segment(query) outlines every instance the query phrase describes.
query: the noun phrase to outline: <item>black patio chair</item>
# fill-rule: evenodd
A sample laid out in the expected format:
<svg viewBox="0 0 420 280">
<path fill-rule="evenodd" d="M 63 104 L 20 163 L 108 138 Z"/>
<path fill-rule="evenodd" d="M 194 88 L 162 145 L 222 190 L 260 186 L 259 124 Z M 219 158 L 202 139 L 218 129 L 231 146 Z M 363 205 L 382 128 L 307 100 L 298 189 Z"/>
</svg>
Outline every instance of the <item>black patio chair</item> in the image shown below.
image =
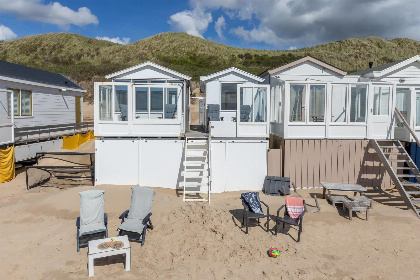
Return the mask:
<svg viewBox="0 0 420 280">
<path fill-rule="evenodd" d="M 303 205 L 304 209 L 301 214 L 297 217 L 291 217 L 288 212 L 287 205 L 288 207 L 288 201 L 286 196 L 286 204 L 280 207 L 277 212 L 276 221 L 275 232 L 275 236 L 277 236 L 279 223 L 282 223 L 282 230 L 284 234 L 285 223 L 286 224 L 288 224 L 292 226 L 296 226 L 299 228 L 298 231 L 298 237 L 297 241 L 299 244 L 302 230 L 303 230 L 302 225 L 304 215 L 307 210 L 305 200 L 301 199 L 303 200 Z M 280 212 L 284 207 L 284 217 L 280 217 Z"/>
<path fill-rule="evenodd" d="M 246 226 L 246 234 L 248 234 L 248 230 L 249 222 L 250 219 L 256 219 L 260 224 L 260 218 L 267 218 L 267 233 L 269 230 L 269 206 L 265 203 L 259 199 L 259 194 L 256 192 L 249 192 L 247 193 L 242 193 L 241 195 L 242 205 L 244 206 L 243 219 L 241 226 L 247 225 Z M 263 211 L 262 211 L 261 203 L 267 208 L 267 212 L 265 215 Z"/>
</svg>

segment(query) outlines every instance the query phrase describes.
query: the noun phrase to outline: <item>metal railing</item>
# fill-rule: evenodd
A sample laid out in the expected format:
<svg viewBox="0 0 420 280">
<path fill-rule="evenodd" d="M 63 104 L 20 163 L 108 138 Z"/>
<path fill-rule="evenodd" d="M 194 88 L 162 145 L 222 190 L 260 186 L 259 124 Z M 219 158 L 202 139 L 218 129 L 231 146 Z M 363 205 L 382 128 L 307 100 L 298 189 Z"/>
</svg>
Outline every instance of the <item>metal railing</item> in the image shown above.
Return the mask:
<svg viewBox="0 0 420 280">
<path fill-rule="evenodd" d="M 42 126 L 34 126 L 28 127 L 14 128 L 15 143 L 25 143 L 38 141 L 47 139 L 56 138 L 62 136 L 74 135 L 81 132 L 88 132 L 89 130 L 93 130 L 94 122 L 81 122 L 79 123 L 73 123 L 52 125 Z"/>
<path fill-rule="evenodd" d="M 95 164 L 94 157 L 95 153 L 83 152 L 40 152 L 36 154 L 36 165 L 30 166 L 25 166 L 25 174 L 26 184 L 27 190 L 46 183 L 53 177 L 60 179 L 75 179 L 90 180 L 94 186 L 95 176 Z M 73 156 L 84 155 L 88 155 L 90 159 L 90 163 L 88 164 L 71 165 L 63 166 L 38 166 L 39 158 L 47 155 L 68 155 Z M 31 169 L 36 169 L 41 170 L 48 173 L 50 175 L 45 178 L 35 182 L 31 184 L 29 182 L 29 176 L 28 171 Z"/>
</svg>

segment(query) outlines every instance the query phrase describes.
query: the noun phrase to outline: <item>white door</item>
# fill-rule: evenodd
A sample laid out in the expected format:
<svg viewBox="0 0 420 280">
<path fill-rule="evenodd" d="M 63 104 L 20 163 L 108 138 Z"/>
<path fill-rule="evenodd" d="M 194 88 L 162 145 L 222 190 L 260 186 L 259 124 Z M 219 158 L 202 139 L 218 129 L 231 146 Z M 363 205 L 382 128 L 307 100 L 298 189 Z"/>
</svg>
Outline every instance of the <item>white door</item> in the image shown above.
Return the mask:
<svg viewBox="0 0 420 280">
<path fill-rule="evenodd" d="M 237 137 L 268 137 L 269 135 L 270 98 L 270 85 L 248 84 L 239 84 L 237 87 L 237 110 L 236 114 L 237 128 Z"/>
<path fill-rule="evenodd" d="M 392 113 L 393 87 L 389 85 L 379 84 L 370 84 L 369 89 L 369 103 L 368 101 L 369 109 L 369 131 L 370 139 L 389 139 L 393 138 L 393 127 L 391 119 Z"/>
</svg>

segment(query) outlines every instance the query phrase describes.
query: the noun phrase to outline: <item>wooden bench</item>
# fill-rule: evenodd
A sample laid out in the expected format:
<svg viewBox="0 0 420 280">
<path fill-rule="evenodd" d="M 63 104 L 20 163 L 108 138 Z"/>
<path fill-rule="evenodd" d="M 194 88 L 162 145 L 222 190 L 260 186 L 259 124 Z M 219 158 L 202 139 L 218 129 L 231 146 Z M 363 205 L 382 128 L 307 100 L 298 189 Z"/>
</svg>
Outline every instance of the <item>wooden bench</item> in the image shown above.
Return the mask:
<svg viewBox="0 0 420 280">
<path fill-rule="evenodd" d="M 368 220 L 368 216 L 369 210 L 368 206 L 363 202 L 361 201 L 344 201 L 343 204 L 343 210 L 346 211 L 346 207 L 349 211 L 349 219 L 352 220 L 352 213 L 353 211 L 366 212 L 366 220 Z"/>
</svg>

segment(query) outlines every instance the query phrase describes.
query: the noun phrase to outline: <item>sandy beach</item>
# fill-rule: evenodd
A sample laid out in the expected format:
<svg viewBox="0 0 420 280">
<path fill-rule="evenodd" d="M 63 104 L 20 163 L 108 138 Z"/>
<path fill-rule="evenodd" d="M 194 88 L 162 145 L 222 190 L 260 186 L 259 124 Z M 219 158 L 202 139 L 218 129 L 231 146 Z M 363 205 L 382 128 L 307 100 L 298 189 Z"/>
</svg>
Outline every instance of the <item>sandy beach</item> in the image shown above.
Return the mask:
<svg viewBox="0 0 420 280">
<path fill-rule="evenodd" d="M 152 220 L 155 228 L 148 231 L 144 248 L 140 243 L 131 242 L 132 254 L 131 271 L 124 271 L 124 258 L 119 256 L 102 259 L 96 262 L 94 279 L 298 279 L 420 279 L 420 268 L 417 263 L 420 256 L 420 244 L 418 237 L 420 222 L 411 210 L 407 210 L 397 192 L 386 190 L 382 192 L 368 191 L 367 195 L 375 199 L 368 222 L 363 214 L 358 214 L 350 221 L 339 205 L 336 209 L 321 198 L 322 189 L 298 190 L 293 196 L 306 198 L 309 212 L 305 215 L 301 242 L 296 244 L 297 230 L 291 227 L 287 234 L 280 233 L 274 237 L 275 215 L 277 210 L 284 202 L 284 198 L 260 194 L 261 199 L 269 205 L 271 218 L 269 233 L 255 223 L 251 226 L 247 236 L 240 226 L 242 208 L 239 192 L 212 194 L 212 203 L 183 203 L 181 191 L 154 188 L 157 193 L 154 200 Z M 120 223 L 119 215 L 130 206 L 131 191 L 130 186 L 91 186 L 88 182 L 78 183 L 52 180 L 44 186 L 26 190 L 24 172 L 18 174 L 15 180 L 0 185 L 0 235 L 2 239 L 2 251 L 0 257 L 0 279 L 87 279 L 87 247 L 76 252 L 76 219 L 79 215 L 79 192 L 92 189 L 105 189 L 105 209 L 109 217 L 108 231 L 110 237 L 118 235 L 117 229 Z M 280 256 L 276 259 L 268 257 L 267 251 L 271 246 L 280 248 Z M 81 146 L 79 151 L 93 151 L 94 143 L 92 141 Z M 321 212 L 310 213 L 315 207 L 314 194 L 319 197 Z M 53 163 L 56 159 L 43 159 L 40 164 Z"/>
</svg>

